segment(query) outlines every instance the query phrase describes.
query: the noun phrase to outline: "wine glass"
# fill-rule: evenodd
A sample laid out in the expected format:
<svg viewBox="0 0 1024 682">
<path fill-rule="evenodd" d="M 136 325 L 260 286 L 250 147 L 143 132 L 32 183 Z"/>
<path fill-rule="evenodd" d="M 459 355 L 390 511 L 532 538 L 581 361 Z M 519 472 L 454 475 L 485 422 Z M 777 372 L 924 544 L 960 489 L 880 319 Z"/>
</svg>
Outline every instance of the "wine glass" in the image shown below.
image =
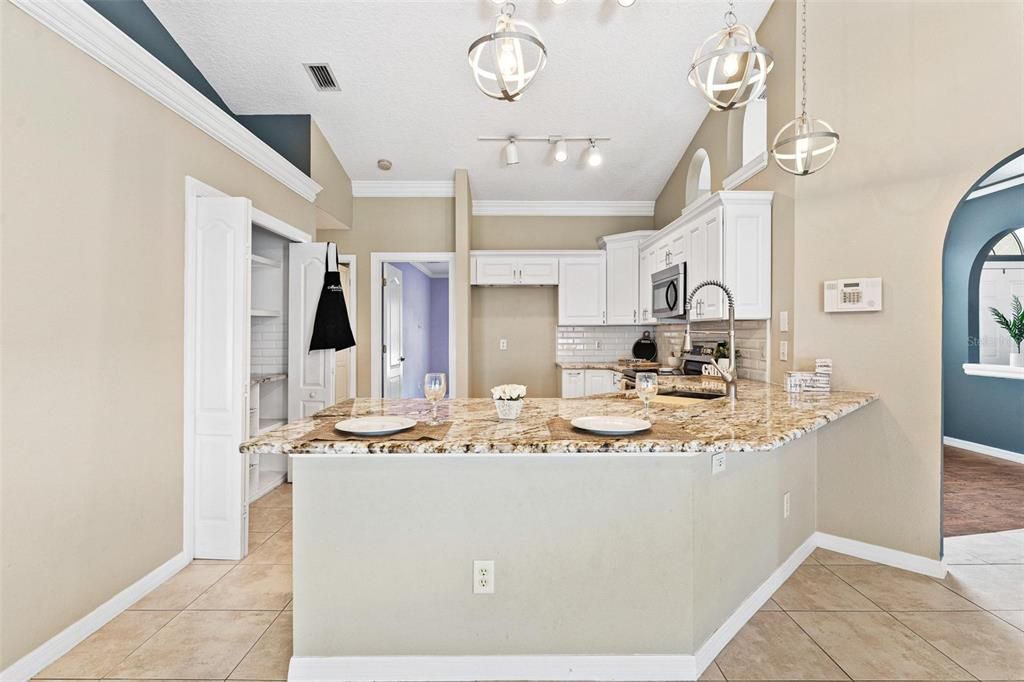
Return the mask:
<svg viewBox="0 0 1024 682">
<path fill-rule="evenodd" d="M 427 373 L 424 378 L 424 395 L 432 403 L 432 416 L 428 424 L 432 426 L 440 425 L 437 414 L 438 402 L 444 398 L 446 394 L 446 373 Z"/>
<path fill-rule="evenodd" d="M 649 419 L 649 406 L 650 400 L 658 393 L 658 374 L 650 372 L 641 372 L 636 375 L 635 385 L 637 393 L 644 405 L 644 419 Z"/>
</svg>

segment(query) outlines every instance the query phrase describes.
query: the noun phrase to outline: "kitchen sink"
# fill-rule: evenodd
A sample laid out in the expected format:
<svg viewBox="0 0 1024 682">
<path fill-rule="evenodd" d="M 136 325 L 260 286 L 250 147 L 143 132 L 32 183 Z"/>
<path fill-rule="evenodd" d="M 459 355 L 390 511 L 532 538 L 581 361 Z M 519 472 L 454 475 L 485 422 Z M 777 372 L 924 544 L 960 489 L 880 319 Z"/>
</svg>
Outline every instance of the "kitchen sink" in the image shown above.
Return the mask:
<svg viewBox="0 0 1024 682">
<path fill-rule="evenodd" d="M 668 391 L 659 391 L 659 395 L 671 397 L 678 397 L 708 400 L 725 397 L 725 394 L 713 393 L 708 393 L 680 390 L 670 390 Z"/>
</svg>

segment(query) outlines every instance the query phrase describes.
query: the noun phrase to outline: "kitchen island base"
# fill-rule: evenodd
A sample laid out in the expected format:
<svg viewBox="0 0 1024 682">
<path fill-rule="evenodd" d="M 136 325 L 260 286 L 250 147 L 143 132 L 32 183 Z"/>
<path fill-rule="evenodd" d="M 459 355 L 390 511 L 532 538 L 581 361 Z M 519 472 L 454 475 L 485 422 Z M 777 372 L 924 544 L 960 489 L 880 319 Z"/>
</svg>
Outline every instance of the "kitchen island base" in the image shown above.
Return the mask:
<svg viewBox="0 0 1024 682">
<path fill-rule="evenodd" d="M 712 453 L 412 454 L 300 454 L 294 458 L 294 653 L 288 679 L 399 680 L 695 680 L 734 634 L 814 548 L 817 438 L 814 432 L 769 451 L 726 452 L 726 470 L 712 475 Z M 474 594 L 473 561 L 494 560 L 493 594 Z M 788 518 L 782 501 L 790 493 Z"/>
</svg>

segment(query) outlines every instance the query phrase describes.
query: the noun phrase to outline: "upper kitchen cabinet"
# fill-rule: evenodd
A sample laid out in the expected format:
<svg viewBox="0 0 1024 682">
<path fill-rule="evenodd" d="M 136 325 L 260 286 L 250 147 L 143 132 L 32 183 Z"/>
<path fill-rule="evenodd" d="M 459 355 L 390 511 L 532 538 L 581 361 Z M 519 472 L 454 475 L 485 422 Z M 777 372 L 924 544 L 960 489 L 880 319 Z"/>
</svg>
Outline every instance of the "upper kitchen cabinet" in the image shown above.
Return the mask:
<svg viewBox="0 0 1024 682">
<path fill-rule="evenodd" d="M 710 195 L 685 211 L 680 217 L 640 245 L 641 253 L 654 265 L 651 272 L 673 264 L 687 263 L 687 289 L 707 280 L 722 280 L 734 294 L 737 319 L 769 319 L 771 315 L 771 209 L 773 193 L 757 191 L 722 191 Z M 691 319 L 695 321 L 727 319 L 728 315 L 727 300 L 718 288 L 707 287 L 697 292 L 692 303 Z"/>
<path fill-rule="evenodd" d="M 558 275 L 559 325 L 602 325 L 606 323 L 606 255 L 604 251 L 583 252 L 564 256 L 559 261 L 559 271 Z"/>
<path fill-rule="evenodd" d="M 610 325 L 630 325 L 642 323 L 644 304 L 649 309 L 650 301 L 641 298 L 641 291 L 645 291 L 640 278 L 640 244 L 655 231 L 644 230 L 606 236 L 600 239 L 599 244 L 606 252 L 607 284 L 607 308 L 606 323 Z M 647 298 L 650 298 L 648 281 Z"/>
<path fill-rule="evenodd" d="M 489 251 L 487 252 L 474 252 L 471 257 L 472 284 L 486 286 L 553 286 L 559 284 L 559 257 L 555 254 L 534 254 L 519 252 Z"/>
</svg>

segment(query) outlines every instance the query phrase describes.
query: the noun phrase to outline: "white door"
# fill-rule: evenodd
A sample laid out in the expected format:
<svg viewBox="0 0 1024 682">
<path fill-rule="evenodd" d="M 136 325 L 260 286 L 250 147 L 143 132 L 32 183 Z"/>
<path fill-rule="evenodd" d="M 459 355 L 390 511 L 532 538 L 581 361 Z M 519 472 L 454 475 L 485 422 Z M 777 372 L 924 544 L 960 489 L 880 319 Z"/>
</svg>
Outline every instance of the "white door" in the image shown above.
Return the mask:
<svg viewBox="0 0 1024 682">
<path fill-rule="evenodd" d="M 607 266 L 607 323 L 611 325 L 623 325 L 638 324 L 640 316 L 638 306 L 639 263 L 638 244 L 634 241 L 623 243 L 610 243 L 606 248 Z"/>
<path fill-rule="evenodd" d="M 326 271 L 327 243 L 294 243 L 289 245 L 288 289 L 289 293 L 288 322 L 288 417 L 290 421 L 309 416 L 335 403 L 335 359 L 333 350 L 318 350 L 310 352 L 309 348 L 316 311 Z M 336 253 L 332 247 L 330 256 L 336 259 Z"/>
<path fill-rule="evenodd" d="M 244 555 L 247 520 L 245 516 L 247 458 L 239 453 L 238 446 L 245 438 L 248 415 L 250 245 L 251 241 L 251 202 L 244 198 L 197 198 L 194 233 L 190 234 L 188 260 L 195 273 L 194 285 L 188 307 L 195 335 L 189 350 L 191 373 L 196 378 L 189 401 L 193 406 L 194 435 L 193 449 L 195 496 L 194 525 L 196 558 L 238 560 Z"/>
<path fill-rule="evenodd" d="M 339 401 L 351 398 L 350 371 L 354 349 L 350 348 L 343 351 L 335 351 L 335 400 Z M 352 301 L 350 293 L 350 279 L 351 271 L 348 265 L 340 265 L 339 269 L 341 282 L 346 301 L 351 315 L 351 309 Z M 353 330 L 355 330 L 355 320 L 350 320 Z"/>
<path fill-rule="evenodd" d="M 604 253 L 598 255 L 565 257 L 560 259 L 558 295 L 559 299 L 559 325 L 604 325 L 606 317 L 606 269 Z"/>
<path fill-rule="evenodd" d="M 382 331 L 381 335 L 384 345 L 382 352 L 382 389 L 382 394 L 385 399 L 401 399 L 404 360 L 403 351 L 402 317 L 403 313 L 403 272 L 393 265 L 386 262 L 383 266 L 383 275 L 384 289 L 382 299 Z"/>
</svg>

